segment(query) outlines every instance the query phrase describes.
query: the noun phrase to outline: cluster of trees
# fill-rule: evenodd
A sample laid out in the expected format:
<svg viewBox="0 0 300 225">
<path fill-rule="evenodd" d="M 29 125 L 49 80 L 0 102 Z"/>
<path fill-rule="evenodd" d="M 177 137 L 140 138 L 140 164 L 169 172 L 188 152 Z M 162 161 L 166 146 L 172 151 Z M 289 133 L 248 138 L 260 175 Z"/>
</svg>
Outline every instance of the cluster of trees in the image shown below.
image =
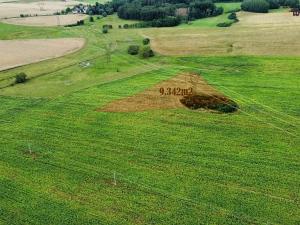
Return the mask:
<svg viewBox="0 0 300 225">
<path fill-rule="evenodd" d="M 241 9 L 245 11 L 254 12 L 263 13 L 267 13 L 270 8 L 270 4 L 265 0 L 244 0 L 242 4 L 241 5 Z"/>
<path fill-rule="evenodd" d="M 149 38 L 145 38 L 144 40 L 143 38 L 143 46 L 135 45 L 130 45 L 128 48 L 128 54 L 133 55 L 138 55 L 138 53 L 141 58 L 146 58 L 153 57 L 155 55 L 153 51 L 149 45 L 150 44 L 150 40 Z"/>
<path fill-rule="evenodd" d="M 196 1 L 189 4 L 189 12 L 188 14 L 189 20 L 198 19 L 212 16 L 216 16 L 222 14 L 223 12 L 223 8 L 221 7 L 216 7 L 216 5 L 210 0 L 204 0 L 200 1 Z"/>
<path fill-rule="evenodd" d="M 299 8 L 299 0 L 244 0 L 242 4 L 241 5 L 242 10 L 252 12 L 266 13 L 270 10 L 268 9 L 276 9 L 280 7 L 281 6 L 293 8 Z"/>
<path fill-rule="evenodd" d="M 118 2 L 119 7 L 117 11 L 120 18 L 127 19 L 135 19 L 145 21 L 150 21 L 157 20 L 154 22 L 154 26 L 160 26 L 161 23 L 172 23 L 177 21 L 173 18 L 178 16 L 181 19 L 186 19 L 191 20 L 213 16 L 217 16 L 223 13 L 223 7 L 217 7 L 212 0 L 149 0 L 136 0 L 129 2 L 122 0 L 113 0 L 113 2 Z M 176 10 L 180 8 L 187 8 L 188 15 L 184 16 L 180 16 L 176 15 Z M 166 21 L 161 21 L 166 18 L 170 18 Z M 146 23 L 145 26 L 149 26 L 149 23 Z M 178 25 L 176 22 L 174 26 Z M 186 17 L 188 18 L 181 18 Z"/>
<path fill-rule="evenodd" d="M 86 6 L 82 4 L 79 4 L 73 7 L 69 12 L 74 11 L 72 12 L 80 13 L 84 13 L 92 16 L 93 15 L 101 15 L 104 17 L 105 17 L 114 13 L 117 10 L 114 10 L 113 5 L 111 2 L 106 2 L 108 3 L 103 4 L 96 2 L 95 5 L 90 5 Z"/>
<path fill-rule="evenodd" d="M 138 28 L 155 27 L 170 27 L 179 25 L 181 21 L 180 17 L 178 17 L 168 16 L 168 17 L 160 19 L 156 19 L 151 21 L 145 21 L 137 23 L 131 24 L 124 24 L 123 28 L 127 29 L 130 28 Z"/>
<path fill-rule="evenodd" d="M 133 27 L 155 27 L 176 26 L 183 21 L 191 20 L 213 16 L 216 16 L 223 13 L 223 7 L 216 7 L 213 0 L 113 0 L 104 4 L 101 4 L 97 2 L 93 5 L 84 6 L 83 4 L 76 5 L 71 9 L 69 8 L 64 12 L 67 13 L 72 11 L 76 13 L 84 13 L 90 15 L 99 15 L 106 16 L 117 12 L 118 16 L 123 19 L 134 19 L 144 21 L 130 26 Z M 186 15 L 178 15 L 178 9 L 186 9 L 187 13 Z"/>
</svg>

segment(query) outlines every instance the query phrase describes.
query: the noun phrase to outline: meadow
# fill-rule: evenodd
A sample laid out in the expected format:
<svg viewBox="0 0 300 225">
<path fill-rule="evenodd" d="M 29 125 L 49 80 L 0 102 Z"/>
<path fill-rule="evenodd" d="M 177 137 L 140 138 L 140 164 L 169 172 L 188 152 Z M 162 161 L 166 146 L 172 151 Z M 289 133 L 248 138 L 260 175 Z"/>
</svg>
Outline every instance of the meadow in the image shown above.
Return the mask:
<svg viewBox="0 0 300 225">
<path fill-rule="evenodd" d="M 300 122 L 299 86 L 300 56 L 287 54 L 283 56 L 243 52 L 237 55 L 215 51 L 213 55 L 200 53 L 168 56 L 157 53 L 155 57 L 146 60 L 126 53 L 129 44 L 141 44 L 144 35 L 152 35 L 155 45 L 157 34 L 174 35 L 179 28 L 183 32 L 221 32 L 220 28 L 204 26 L 183 25 L 177 28 L 150 29 L 117 29 L 118 25 L 136 22 L 120 20 L 114 15 L 77 27 L 55 27 L 43 28 L 18 26 L 0 23 L 0 40 L 77 37 L 86 39 L 86 48 L 66 56 L 0 72 L 0 224 L 181 224 L 260 224 L 299 224 L 300 150 L 299 128 Z M 112 102 L 141 92 L 176 75 L 189 72 L 197 73 L 216 89 L 237 102 L 241 110 L 235 113 L 224 114 L 184 109 L 152 110 L 141 112 L 103 112 L 96 110 Z M 18 72 L 25 72 L 31 78 L 27 83 L 10 86 Z M 102 24 L 111 24 L 115 27 L 106 34 L 102 33 Z M 108 59 L 105 48 L 110 43 L 114 44 Z M 91 66 L 83 67 L 81 62 L 89 62 Z M 261 38 L 255 41 L 261 43 Z"/>
</svg>

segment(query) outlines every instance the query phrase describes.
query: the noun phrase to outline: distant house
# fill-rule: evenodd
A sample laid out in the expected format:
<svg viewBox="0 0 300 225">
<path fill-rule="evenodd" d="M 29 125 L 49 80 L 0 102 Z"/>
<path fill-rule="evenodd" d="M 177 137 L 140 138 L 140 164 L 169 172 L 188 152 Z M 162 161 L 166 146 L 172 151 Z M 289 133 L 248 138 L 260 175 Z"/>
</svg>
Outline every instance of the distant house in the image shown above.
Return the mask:
<svg viewBox="0 0 300 225">
<path fill-rule="evenodd" d="M 178 8 L 176 11 L 176 16 L 188 16 L 189 10 L 188 8 Z"/>
<path fill-rule="evenodd" d="M 82 4 L 80 4 L 76 6 L 75 5 L 72 11 L 73 14 L 87 14 L 88 7 Z"/>
</svg>

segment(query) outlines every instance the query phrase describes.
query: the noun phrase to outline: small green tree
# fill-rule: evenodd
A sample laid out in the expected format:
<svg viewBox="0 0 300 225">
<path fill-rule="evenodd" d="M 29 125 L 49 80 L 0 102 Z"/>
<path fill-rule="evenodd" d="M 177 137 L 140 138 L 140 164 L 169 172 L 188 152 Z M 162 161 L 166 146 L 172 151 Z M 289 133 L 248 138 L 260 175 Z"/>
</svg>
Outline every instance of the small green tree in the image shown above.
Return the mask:
<svg viewBox="0 0 300 225">
<path fill-rule="evenodd" d="M 15 82 L 16 84 L 21 83 L 25 83 L 27 80 L 27 75 L 23 72 L 20 73 L 15 76 Z"/>
<path fill-rule="evenodd" d="M 149 38 L 145 38 L 144 40 L 143 38 L 143 43 L 144 45 L 148 45 L 150 43 L 150 39 Z"/>
<path fill-rule="evenodd" d="M 144 46 L 140 49 L 139 53 L 141 58 L 147 58 L 152 57 L 154 56 L 154 52 L 153 51 L 150 47 L 151 46 L 146 45 L 148 46 Z"/>
<path fill-rule="evenodd" d="M 140 49 L 138 45 L 130 45 L 128 48 L 128 54 L 133 55 L 137 55 L 139 53 L 139 49 Z"/>
<path fill-rule="evenodd" d="M 236 20 L 237 18 L 236 14 L 237 13 L 233 12 L 229 14 L 228 19 L 232 20 Z"/>
<path fill-rule="evenodd" d="M 94 22 L 94 17 L 92 16 L 90 16 L 89 19 L 90 22 Z"/>
<path fill-rule="evenodd" d="M 108 28 L 107 27 L 103 27 L 102 29 L 102 33 L 105 34 L 109 33 L 108 32 Z"/>
</svg>

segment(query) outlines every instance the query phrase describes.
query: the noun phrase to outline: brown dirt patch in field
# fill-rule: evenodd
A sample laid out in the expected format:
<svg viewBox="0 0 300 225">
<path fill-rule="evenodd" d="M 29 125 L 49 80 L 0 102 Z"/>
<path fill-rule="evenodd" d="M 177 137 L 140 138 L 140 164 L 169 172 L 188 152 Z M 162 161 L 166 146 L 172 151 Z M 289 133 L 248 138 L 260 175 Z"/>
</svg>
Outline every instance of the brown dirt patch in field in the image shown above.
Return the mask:
<svg viewBox="0 0 300 225">
<path fill-rule="evenodd" d="M 96 111 L 113 112 L 135 112 L 159 109 L 192 108 L 187 106 L 182 103 L 182 100 L 188 96 L 206 96 L 209 98 L 216 98 L 211 96 L 216 96 L 222 99 L 226 98 L 220 93 L 212 87 L 203 79 L 197 74 L 182 74 L 168 80 L 162 82 L 138 94 L 122 99 L 112 102 L 102 108 L 101 108 Z M 171 88 L 171 92 L 173 92 L 173 88 L 188 89 L 192 88 L 192 91 L 188 94 L 184 96 L 180 95 L 175 95 L 172 93 L 169 96 L 168 88 Z M 161 88 L 164 88 L 164 94 L 159 93 Z M 198 107 L 200 108 L 211 109 L 204 107 Z"/>
<path fill-rule="evenodd" d="M 62 56 L 76 51 L 82 48 L 85 44 L 85 40 L 81 38 L 62 38 L 58 39 L 47 39 L 25 40 L 0 40 L 0 71 L 12 68 L 45 60 Z"/>
<path fill-rule="evenodd" d="M 20 17 L 20 14 L 37 15 L 49 15 L 67 8 L 67 7 L 71 7 L 80 3 L 81 2 L 73 1 L 41 1 L 25 3 L 17 2 L 7 2 L 9 1 L 0 3 L 0 18 Z"/>
<path fill-rule="evenodd" d="M 77 21 L 85 19 L 88 15 L 74 14 L 71 14 L 67 15 L 61 15 L 53 16 L 55 15 L 47 16 L 39 16 L 31 17 L 17 18 L 3 19 L 2 22 L 5 23 L 17 25 L 32 26 L 44 26 L 42 27 L 49 26 L 63 26 L 77 23 Z"/>
</svg>

